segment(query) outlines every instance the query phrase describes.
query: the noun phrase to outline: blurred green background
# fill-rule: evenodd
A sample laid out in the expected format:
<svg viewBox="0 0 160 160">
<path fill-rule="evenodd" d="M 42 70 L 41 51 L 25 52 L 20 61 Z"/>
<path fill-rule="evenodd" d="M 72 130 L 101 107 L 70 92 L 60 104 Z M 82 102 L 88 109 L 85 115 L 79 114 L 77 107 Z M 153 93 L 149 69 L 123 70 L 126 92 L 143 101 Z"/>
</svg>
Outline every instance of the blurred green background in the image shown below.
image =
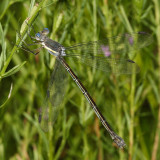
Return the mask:
<svg viewBox="0 0 160 160">
<path fill-rule="evenodd" d="M 159 95 L 160 83 L 160 0 L 122 0 L 116 0 L 112 1 L 102 0 L 60 0 L 54 3 L 50 0 L 33 1 L 25 0 L 1 0 L 0 7 L 0 72 L 0 160 L 19 160 L 23 159 L 30 160 L 52 160 L 62 159 L 69 160 L 73 159 L 96 160 L 156 160 L 160 159 L 160 99 Z M 27 25 L 23 22 L 28 16 L 30 21 L 28 23 L 34 25 L 36 31 L 40 31 L 45 27 L 49 28 L 50 32 L 50 38 L 57 41 L 65 46 L 69 46 L 77 43 L 97 40 L 103 38 L 131 32 L 144 31 L 153 35 L 154 42 L 151 45 L 139 50 L 134 51 L 129 57 L 133 60 L 140 66 L 141 70 L 138 74 L 128 75 L 115 75 L 112 73 L 105 74 L 100 71 L 96 71 L 89 67 L 71 62 L 68 63 L 86 87 L 100 109 L 117 134 L 123 138 L 128 146 L 123 150 L 119 149 L 112 141 L 109 135 L 97 118 L 88 103 L 70 77 L 67 86 L 67 91 L 56 122 L 52 130 L 45 134 L 40 128 L 38 121 L 38 110 L 42 105 L 45 97 L 49 79 L 54 66 L 55 58 L 51 56 L 44 50 L 36 56 L 17 48 L 14 44 L 19 45 L 19 40 L 16 31 L 21 31 L 22 37 L 26 35 Z M 37 17 L 38 10 L 40 11 Z"/>
</svg>

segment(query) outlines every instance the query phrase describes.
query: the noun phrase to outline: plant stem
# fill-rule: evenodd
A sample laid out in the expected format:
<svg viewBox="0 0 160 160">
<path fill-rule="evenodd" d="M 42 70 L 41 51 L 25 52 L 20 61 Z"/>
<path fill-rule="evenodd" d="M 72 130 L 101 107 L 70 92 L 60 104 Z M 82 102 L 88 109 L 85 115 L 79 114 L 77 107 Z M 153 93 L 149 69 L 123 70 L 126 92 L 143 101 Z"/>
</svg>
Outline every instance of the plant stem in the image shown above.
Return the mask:
<svg viewBox="0 0 160 160">
<path fill-rule="evenodd" d="M 129 160 L 132 160 L 133 154 L 133 150 L 134 136 L 134 121 L 135 107 L 134 101 L 135 89 L 135 82 L 136 76 L 134 73 L 132 76 L 131 92 L 131 98 L 130 113 L 130 122 L 129 137 Z"/>
<path fill-rule="evenodd" d="M 44 2 L 48 0 L 42 0 L 39 4 L 37 3 L 33 8 L 32 13 L 31 11 L 31 16 L 26 19 L 22 25 L 21 30 L 21 37 L 23 38 L 24 36 L 27 32 L 28 26 L 29 25 L 33 23 L 38 13 L 41 9 Z M 17 49 L 19 44 L 20 44 L 21 40 L 21 38 L 18 38 L 17 42 L 16 43 L 11 52 L 11 53 L 5 63 L 0 74 L 1 75 L 3 75 L 5 72 L 8 66 L 9 65 L 12 58 Z M 26 21 L 28 24 L 27 26 Z M 0 79 L 1 81 L 1 77 Z"/>
<path fill-rule="evenodd" d="M 160 72 L 160 7 L 159 9 L 160 5 L 160 4 L 158 0 L 153 0 L 153 1 L 155 5 L 155 18 L 156 28 L 157 26 L 156 30 L 156 34 L 158 43 L 158 58 L 159 74 Z M 158 114 L 156 132 L 154 140 L 153 148 L 152 153 L 152 160 L 156 160 L 157 158 L 158 147 L 160 147 L 159 145 L 160 127 L 160 100 L 158 103 Z M 160 90 L 160 79 L 159 80 L 159 92 Z M 160 77 L 160 75 L 158 76 Z"/>
</svg>

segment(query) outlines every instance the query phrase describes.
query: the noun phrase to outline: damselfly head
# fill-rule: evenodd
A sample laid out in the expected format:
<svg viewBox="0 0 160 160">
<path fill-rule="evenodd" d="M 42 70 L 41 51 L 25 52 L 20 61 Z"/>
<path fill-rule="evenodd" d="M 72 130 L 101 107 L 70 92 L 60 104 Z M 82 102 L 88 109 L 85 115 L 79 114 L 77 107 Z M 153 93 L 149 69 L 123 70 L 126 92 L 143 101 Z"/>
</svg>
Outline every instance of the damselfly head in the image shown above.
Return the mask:
<svg viewBox="0 0 160 160">
<path fill-rule="evenodd" d="M 49 29 L 48 28 L 44 28 L 41 32 L 36 33 L 36 34 L 35 36 L 36 40 L 40 41 L 44 41 L 44 39 L 45 39 L 47 34 L 49 33 Z"/>
</svg>

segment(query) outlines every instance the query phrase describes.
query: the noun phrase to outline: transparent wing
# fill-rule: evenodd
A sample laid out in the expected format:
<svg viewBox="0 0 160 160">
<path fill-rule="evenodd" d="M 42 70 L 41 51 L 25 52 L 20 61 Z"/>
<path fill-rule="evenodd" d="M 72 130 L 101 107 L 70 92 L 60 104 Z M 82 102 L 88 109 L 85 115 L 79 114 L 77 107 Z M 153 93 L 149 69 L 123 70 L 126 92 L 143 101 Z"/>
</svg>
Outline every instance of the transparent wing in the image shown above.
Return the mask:
<svg viewBox="0 0 160 160">
<path fill-rule="evenodd" d="M 67 84 L 67 72 L 66 72 L 64 67 L 62 66 L 58 60 L 57 58 L 56 61 L 54 69 L 52 73 L 51 78 L 47 91 L 47 95 L 43 106 L 41 109 L 39 116 L 39 120 L 41 127 L 44 131 L 48 131 L 50 125 L 51 126 L 52 126 L 57 118 L 60 107 L 60 105 L 62 102 L 63 101 L 65 92 L 67 87 L 66 82 Z"/>
<path fill-rule="evenodd" d="M 105 72 L 111 72 L 117 74 L 131 74 L 139 72 L 139 70 L 140 70 L 138 66 L 134 61 L 125 59 L 113 59 L 105 57 L 91 56 L 74 56 L 70 58 L 74 61 L 81 62 L 87 65 L 95 68 Z"/>
<path fill-rule="evenodd" d="M 112 54 L 117 53 L 117 54 L 128 53 L 133 50 L 137 49 L 142 48 L 152 43 L 153 39 L 153 38 L 150 34 L 143 32 L 137 32 L 139 33 L 134 33 L 119 35 L 120 36 L 109 37 L 102 40 L 89 42 L 87 43 L 82 43 L 68 47 L 65 47 L 66 51 L 66 56 L 85 55 L 98 56 L 102 55 L 108 57 Z"/>
</svg>

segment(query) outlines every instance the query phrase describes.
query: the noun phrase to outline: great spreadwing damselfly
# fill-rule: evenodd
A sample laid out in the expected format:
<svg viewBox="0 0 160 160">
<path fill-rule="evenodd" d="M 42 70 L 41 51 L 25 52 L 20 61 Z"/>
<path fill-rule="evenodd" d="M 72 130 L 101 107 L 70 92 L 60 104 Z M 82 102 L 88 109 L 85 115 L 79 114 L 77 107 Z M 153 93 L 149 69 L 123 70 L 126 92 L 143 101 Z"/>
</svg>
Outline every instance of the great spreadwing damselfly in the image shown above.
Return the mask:
<svg viewBox="0 0 160 160">
<path fill-rule="evenodd" d="M 24 40 L 21 46 L 21 48 L 29 52 L 34 54 L 38 54 L 43 47 L 52 55 L 56 57 L 55 67 L 53 71 L 47 92 L 46 99 L 44 105 L 41 110 L 40 117 L 39 115 L 39 120 L 41 127 L 44 131 L 48 130 L 49 126 L 52 126 L 56 119 L 60 104 L 63 99 L 64 95 L 64 90 L 66 81 L 67 71 L 77 85 L 101 122 L 110 135 L 112 139 L 120 148 L 124 148 L 126 145 L 123 139 L 116 134 L 112 129 L 102 114 L 99 110 L 96 104 L 92 98 L 78 78 L 67 63 L 66 64 L 65 58 L 72 58 L 75 62 L 79 61 L 89 66 L 94 67 L 104 72 L 112 72 L 116 74 L 128 74 L 137 73 L 139 69 L 138 65 L 134 61 L 127 59 L 121 59 L 119 55 L 123 53 L 128 53 L 134 50 L 139 49 L 151 44 L 152 40 L 152 36 L 149 34 L 144 32 L 140 32 L 128 34 L 123 34 L 118 36 L 106 38 L 102 40 L 97 41 L 93 41 L 85 43 L 82 43 L 67 47 L 63 46 L 57 42 L 47 37 L 49 33 L 48 28 L 44 28 L 41 32 L 36 33 L 34 29 L 35 35 L 36 36 L 32 37 L 28 31 L 29 36 L 33 42 L 33 44 L 27 44 Z M 32 50 L 27 46 L 33 45 L 37 45 L 38 43 L 42 47 Z M 118 55 L 118 58 L 113 58 L 114 55 Z"/>
</svg>

